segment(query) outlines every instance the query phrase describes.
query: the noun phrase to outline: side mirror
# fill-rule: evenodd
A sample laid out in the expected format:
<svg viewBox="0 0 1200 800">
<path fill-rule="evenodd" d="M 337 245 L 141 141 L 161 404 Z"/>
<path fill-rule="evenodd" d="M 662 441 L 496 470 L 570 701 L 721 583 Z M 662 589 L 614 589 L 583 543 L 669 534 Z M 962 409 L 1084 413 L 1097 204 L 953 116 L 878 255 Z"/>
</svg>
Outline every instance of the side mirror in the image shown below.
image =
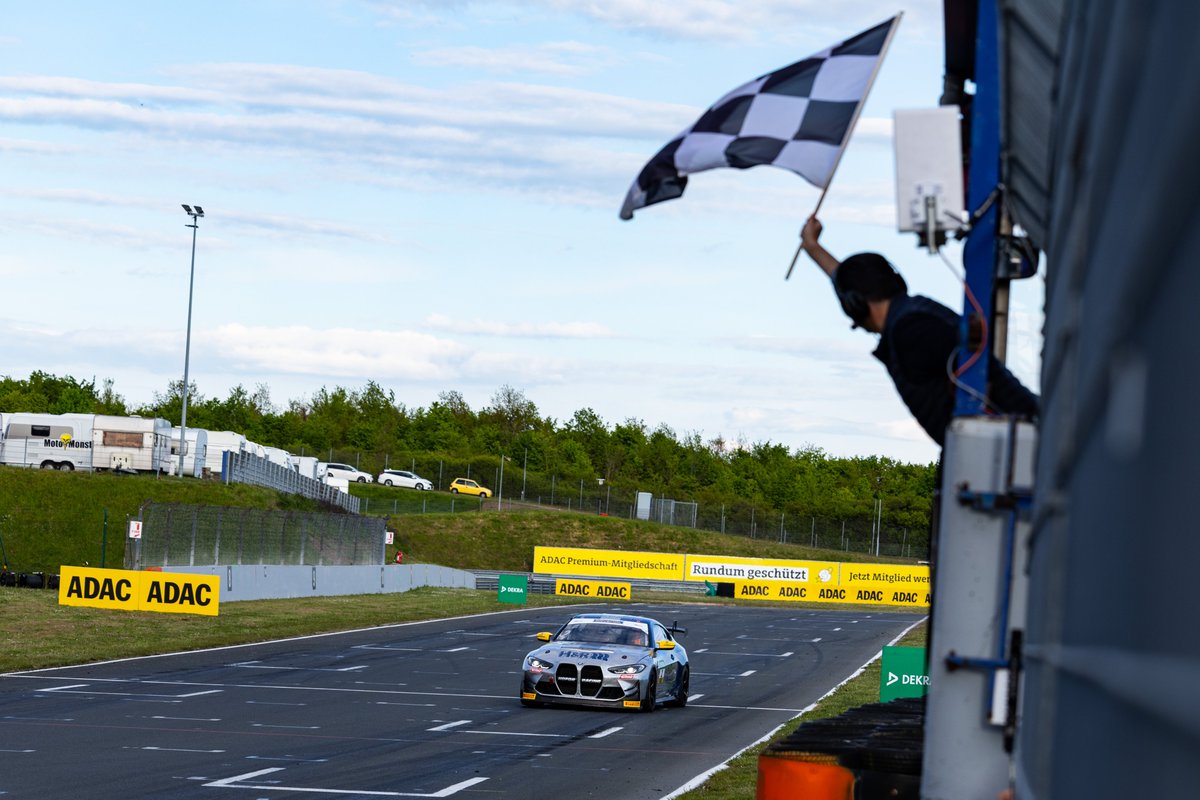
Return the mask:
<svg viewBox="0 0 1200 800">
<path fill-rule="evenodd" d="M 539 641 L 546 642 L 550 641 L 552 637 L 552 633 L 550 632 L 545 631 L 536 633 L 536 637 Z"/>
<path fill-rule="evenodd" d="M 675 649 L 676 645 L 675 641 L 667 640 L 661 640 L 656 643 L 656 649 L 663 650 L 671 650 Z"/>
<path fill-rule="evenodd" d="M 673 635 L 676 634 L 681 634 L 686 635 L 688 630 L 684 627 L 680 626 L 677 622 L 673 622 L 670 631 Z"/>
</svg>

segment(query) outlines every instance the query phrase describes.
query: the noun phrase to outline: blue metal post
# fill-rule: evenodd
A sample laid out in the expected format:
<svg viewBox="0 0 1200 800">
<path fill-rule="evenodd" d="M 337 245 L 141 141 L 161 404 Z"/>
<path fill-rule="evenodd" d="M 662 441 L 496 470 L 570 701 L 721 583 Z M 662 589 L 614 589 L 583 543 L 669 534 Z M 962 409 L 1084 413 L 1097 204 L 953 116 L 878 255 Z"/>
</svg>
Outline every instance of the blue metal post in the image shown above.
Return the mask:
<svg viewBox="0 0 1200 800">
<path fill-rule="evenodd" d="M 972 108 L 970 161 L 967 192 L 969 208 L 974 212 L 985 204 L 1000 181 L 1000 93 L 998 19 L 996 0 L 980 0 L 978 7 L 975 76 L 975 93 Z M 964 264 L 969 295 L 964 292 L 963 317 L 960 339 L 963 348 L 958 363 L 965 364 L 973 355 L 968 342 L 968 320 L 982 312 L 983 320 L 991 327 L 993 288 L 998 241 L 999 203 L 994 201 L 973 227 L 964 247 Z M 992 348 L 986 336 L 981 344 L 982 350 L 973 363 L 958 379 L 970 389 L 957 388 L 955 416 L 979 415 L 985 411 L 981 397 L 986 395 L 988 365 Z M 980 310 L 970 300 L 972 294 Z"/>
</svg>

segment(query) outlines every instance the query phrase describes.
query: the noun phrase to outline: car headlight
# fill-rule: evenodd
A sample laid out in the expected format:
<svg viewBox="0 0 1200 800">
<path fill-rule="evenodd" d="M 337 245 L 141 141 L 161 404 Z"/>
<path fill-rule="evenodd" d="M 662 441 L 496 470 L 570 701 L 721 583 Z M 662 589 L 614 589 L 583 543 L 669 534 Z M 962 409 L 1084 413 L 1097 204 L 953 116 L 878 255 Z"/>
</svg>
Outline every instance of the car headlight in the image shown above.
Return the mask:
<svg viewBox="0 0 1200 800">
<path fill-rule="evenodd" d="M 535 657 L 531 656 L 527 658 L 527 668 L 531 671 L 537 672 L 553 670 L 554 665 L 551 663 Z"/>
<path fill-rule="evenodd" d="M 645 664 L 631 664 L 625 665 L 612 666 L 608 668 L 609 672 L 617 675 L 626 676 L 634 675 L 642 672 L 645 668 Z"/>
</svg>

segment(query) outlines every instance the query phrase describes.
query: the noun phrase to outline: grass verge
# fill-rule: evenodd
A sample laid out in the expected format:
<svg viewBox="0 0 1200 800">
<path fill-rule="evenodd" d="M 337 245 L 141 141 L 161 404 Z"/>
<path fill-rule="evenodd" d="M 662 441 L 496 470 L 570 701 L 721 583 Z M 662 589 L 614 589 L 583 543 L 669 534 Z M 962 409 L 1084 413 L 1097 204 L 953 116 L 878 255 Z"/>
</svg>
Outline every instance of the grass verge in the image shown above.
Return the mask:
<svg viewBox="0 0 1200 800">
<path fill-rule="evenodd" d="M 819 701 L 814 708 L 782 726 L 765 741 L 748 749 L 729 762 L 726 767 L 712 774 L 702 785 L 679 796 L 680 800 L 743 800 L 754 797 L 757 778 L 758 756 L 773 743 L 788 736 L 801 725 L 809 721 L 837 716 L 853 708 L 879 701 L 881 662 L 877 657 L 862 672 Z M 897 644 L 899 646 L 926 647 L 928 622 L 924 622 L 905 635 Z"/>
</svg>

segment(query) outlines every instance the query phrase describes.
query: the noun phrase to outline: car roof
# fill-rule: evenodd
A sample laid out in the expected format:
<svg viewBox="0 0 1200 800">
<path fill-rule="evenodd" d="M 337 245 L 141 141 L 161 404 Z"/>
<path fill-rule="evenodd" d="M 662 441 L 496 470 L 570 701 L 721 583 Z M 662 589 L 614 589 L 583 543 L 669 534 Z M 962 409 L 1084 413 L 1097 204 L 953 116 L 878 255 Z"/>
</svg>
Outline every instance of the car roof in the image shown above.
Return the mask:
<svg viewBox="0 0 1200 800">
<path fill-rule="evenodd" d="M 568 622 L 578 621 L 601 622 L 636 622 L 649 625 L 654 623 L 661 624 L 656 620 L 647 617 L 632 615 L 597 613 L 575 614 Z"/>
</svg>

